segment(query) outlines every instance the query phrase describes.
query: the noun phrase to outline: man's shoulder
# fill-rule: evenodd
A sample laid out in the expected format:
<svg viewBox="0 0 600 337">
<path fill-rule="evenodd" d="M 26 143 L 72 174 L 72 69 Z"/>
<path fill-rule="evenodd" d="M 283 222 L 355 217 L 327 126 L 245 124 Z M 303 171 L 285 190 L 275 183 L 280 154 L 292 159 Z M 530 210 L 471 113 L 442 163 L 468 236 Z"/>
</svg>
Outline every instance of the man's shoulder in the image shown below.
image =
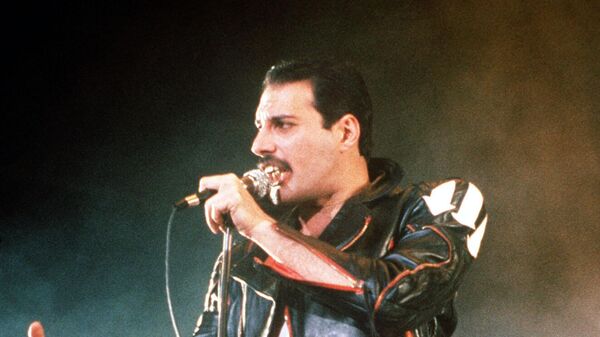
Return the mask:
<svg viewBox="0 0 600 337">
<path fill-rule="evenodd" d="M 417 201 L 422 200 L 428 205 L 445 205 L 452 204 L 456 205 L 461 203 L 465 196 L 469 195 L 470 199 L 483 199 L 482 193 L 476 184 L 466 179 L 456 177 L 413 183 L 401 188 L 397 188 L 396 194 L 402 194 L 408 199 Z"/>
</svg>

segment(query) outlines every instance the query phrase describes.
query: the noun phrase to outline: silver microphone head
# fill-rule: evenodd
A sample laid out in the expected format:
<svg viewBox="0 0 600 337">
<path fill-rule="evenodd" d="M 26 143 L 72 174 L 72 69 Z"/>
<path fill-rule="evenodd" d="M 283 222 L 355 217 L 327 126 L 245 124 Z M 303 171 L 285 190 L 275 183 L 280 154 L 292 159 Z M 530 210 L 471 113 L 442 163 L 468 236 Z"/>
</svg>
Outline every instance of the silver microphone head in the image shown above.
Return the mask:
<svg viewBox="0 0 600 337">
<path fill-rule="evenodd" d="M 249 179 L 251 186 L 248 186 L 248 190 L 252 192 L 257 198 L 261 199 L 266 196 L 269 192 L 270 188 L 269 178 L 268 178 L 267 174 L 259 169 L 254 169 L 247 172 L 243 174 L 243 181 L 245 182 Z"/>
</svg>

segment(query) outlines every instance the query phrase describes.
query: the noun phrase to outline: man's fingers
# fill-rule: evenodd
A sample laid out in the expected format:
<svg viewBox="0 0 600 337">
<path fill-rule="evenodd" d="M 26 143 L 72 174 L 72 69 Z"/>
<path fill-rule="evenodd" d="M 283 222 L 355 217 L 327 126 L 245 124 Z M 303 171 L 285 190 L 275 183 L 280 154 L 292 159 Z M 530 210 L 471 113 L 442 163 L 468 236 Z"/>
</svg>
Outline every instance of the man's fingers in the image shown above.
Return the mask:
<svg viewBox="0 0 600 337">
<path fill-rule="evenodd" d="M 211 207 L 211 218 L 213 222 L 213 225 L 218 229 L 220 229 L 222 227 L 223 223 L 223 218 L 222 211 L 216 207 L 212 206 L 214 207 Z"/>
<path fill-rule="evenodd" d="M 220 231 L 223 226 L 224 222 L 224 216 L 223 214 L 228 212 L 227 204 L 225 202 L 219 195 L 215 195 L 215 196 L 206 201 L 205 205 L 204 205 L 206 221 L 211 231 L 216 234 Z"/>
<path fill-rule="evenodd" d="M 254 205 L 254 201 L 241 180 L 235 174 L 227 174 L 223 175 L 202 177 L 199 183 L 199 192 L 201 193 L 207 190 L 214 190 L 216 193 L 205 201 L 204 206 L 204 213 L 207 224 L 214 234 L 224 230 L 225 226 L 225 216 L 232 216 L 232 221 L 238 230 L 242 230 L 249 225 L 248 220 L 255 219 L 249 214 L 256 215 L 251 211 L 255 211 L 258 206 Z"/>
<path fill-rule="evenodd" d="M 213 228 L 211 216 L 211 212 L 210 207 L 205 204 L 204 210 L 206 223 L 213 234 L 217 234 L 217 230 L 214 228 Z"/>
<path fill-rule="evenodd" d="M 218 232 L 218 225 L 213 219 L 213 207 L 210 199 L 205 203 L 204 208 L 206 222 L 209 228 L 213 234 L 217 234 Z"/>
<path fill-rule="evenodd" d="M 199 184 L 198 192 L 201 192 L 205 190 L 212 190 L 219 191 L 223 184 L 241 184 L 241 182 L 237 176 L 232 173 L 228 173 L 230 174 L 209 176 L 201 177 Z"/>
<path fill-rule="evenodd" d="M 28 330 L 28 337 L 43 337 L 45 336 L 44 331 L 42 324 L 38 321 L 35 321 L 31 323 Z"/>
</svg>

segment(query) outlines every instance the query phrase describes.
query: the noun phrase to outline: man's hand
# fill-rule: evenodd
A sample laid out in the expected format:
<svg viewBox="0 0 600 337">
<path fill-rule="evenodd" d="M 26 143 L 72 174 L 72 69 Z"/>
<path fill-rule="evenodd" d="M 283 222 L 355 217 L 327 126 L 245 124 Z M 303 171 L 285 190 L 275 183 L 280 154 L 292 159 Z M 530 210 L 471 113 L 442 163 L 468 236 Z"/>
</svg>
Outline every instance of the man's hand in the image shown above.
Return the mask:
<svg viewBox="0 0 600 337">
<path fill-rule="evenodd" d="M 260 226 L 271 226 L 275 221 L 262 210 L 237 176 L 233 174 L 226 174 L 200 178 L 199 192 L 206 190 L 215 190 L 217 193 L 207 200 L 204 205 L 205 215 L 207 223 L 212 232 L 216 233 L 223 228 L 225 224 L 224 215 L 228 214 L 239 233 L 251 239 L 252 232 Z"/>
<path fill-rule="evenodd" d="M 45 336 L 44 331 L 42 324 L 38 321 L 35 321 L 31 323 L 28 330 L 28 337 L 43 337 Z"/>
</svg>

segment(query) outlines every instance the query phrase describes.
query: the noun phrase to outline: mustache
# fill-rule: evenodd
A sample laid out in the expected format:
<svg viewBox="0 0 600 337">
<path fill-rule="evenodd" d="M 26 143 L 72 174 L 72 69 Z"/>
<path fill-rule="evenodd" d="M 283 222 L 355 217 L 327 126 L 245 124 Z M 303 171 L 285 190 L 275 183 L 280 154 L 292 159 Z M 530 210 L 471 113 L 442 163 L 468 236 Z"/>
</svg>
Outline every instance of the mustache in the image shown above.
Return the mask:
<svg viewBox="0 0 600 337">
<path fill-rule="evenodd" d="M 286 161 L 282 160 L 270 155 L 264 155 L 266 156 L 260 158 L 258 164 L 258 168 L 262 169 L 267 166 L 274 166 L 279 168 L 283 171 L 291 171 L 291 167 L 290 166 Z"/>
</svg>

